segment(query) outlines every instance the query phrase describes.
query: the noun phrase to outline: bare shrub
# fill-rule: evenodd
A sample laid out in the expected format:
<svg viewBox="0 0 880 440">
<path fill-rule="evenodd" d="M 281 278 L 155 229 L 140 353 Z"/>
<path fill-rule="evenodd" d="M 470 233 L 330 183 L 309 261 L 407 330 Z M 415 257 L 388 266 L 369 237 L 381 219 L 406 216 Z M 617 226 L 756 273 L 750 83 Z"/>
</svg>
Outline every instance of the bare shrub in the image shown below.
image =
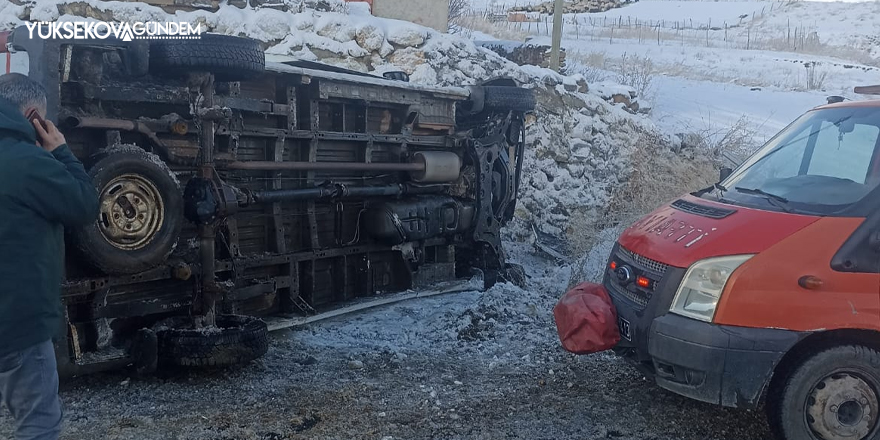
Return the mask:
<svg viewBox="0 0 880 440">
<path fill-rule="evenodd" d="M 624 53 L 616 64 L 613 69 L 617 74 L 617 82 L 634 88 L 639 96 L 646 97 L 650 91 L 656 71 L 653 62 L 648 56 L 630 55 Z"/>
<path fill-rule="evenodd" d="M 660 205 L 673 199 L 684 193 L 707 187 L 717 180 L 716 155 L 710 150 L 680 151 L 676 153 L 668 149 L 668 143 L 664 143 L 660 134 L 646 132 L 641 134 L 637 143 L 638 147 L 631 157 L 633 169 L 629 179 L 614 191 L 603 226 L 608 227 L 631 223 Z"/>
<path fill-rule="evenodd" d="M 574 52 L 567 55 L 567 61 L 566 74 L 582 74 L 588 83 L 600 82 L 609 79 L 609 73 L 607 70 L 607 61 L 605 52 L 592 52 L 588 54 L 584 54 L 579 52 Z"/>
<path fill-rule="evenodd" d="M 461 28 L 455 25 L 461 25 L 460 20 L 471 12 L 471 7 L 470 0 L 449 0 L 448 13 L 448 20 L 451 30 L 456 30 Z"/>
<path fill-rule="evenodd" d="M 607 80 L 608 78 L 608 73 L 602 69 L 579 63 L 572 63 L 566 67 L 566 74 L 579 74 L 583 76 L 588 83 L 595 83 Z"/>
<path fill-rule="evenodd" d="M 815 90 L 823 90 L 828 75 L 828 71 L 817 71 L 817 62 L 813 62 L 806 65 L 806 70 L 807 70 L 805 83 L 806 89 L 810 91 Z"/>
<path fill-rule="evenodd" d="M 647 55 L 643 56 L 624 53 L 619 59 L 608 59 L 606 52 L 592 52 L 587 54 L 579 53 L 574 53 L 569 57 L 576 63 L 582 65 L 584 72 L 572 71 L 583 74 L 587 77 L 592 76 L 599 81 L 609 79 L 603 71 L 614 73 L 613 81 L 632 87 L 640 97 L 649 97 L 653 81 L 657 71 L 653 62 Z"/>
<path fill-rule="evenodd" d="M 761 142 L 758 138 L 758 130 L 762 127 L 745 116 L 741 116 L 735 123 L 725 126 L 713 126 L 708 123 L 709 119 L 707 115 L 706 124 L 703 128 L 689 131 L 683 144 L 687 147 L 708 151 L 725 166 L 738 165 L 760 147 Z"/>
<path fill-rule="evenodd" d="M 581 213 L 572 217 L 569 238 L 573 253 L 578 259 L 570 277 L 569 286 L 588 280 L 596 281 L 603 272 L 606 258 L 614 239 L 627 226 L 664 203 L 670 202 L 683 194 L 707 187 L 718 180 L 718 158 L 711 149 L 698 148 L 693 150 L 671 151 L 669 142 L 664 140 L 660 133 L 642 132 L 636 142 L 637 148 L 631 156 L 632 170 L 627 180 L 612 190 L 611 201 L 605 213 Z"/>
<path fill-rule="evenodd" d="M 466 15 L 458 18 L 457 23 L 450 25 L 451 31 L 460 34 L 465 37 L 471 38 L 474 31 L 485 33 L 501 40 L 507 40 L 524 42 L 529 34 L 512 28 L 509 29 L 501 24 L 492 22 L 484 16 L 476 15 Z"/>
</svg>

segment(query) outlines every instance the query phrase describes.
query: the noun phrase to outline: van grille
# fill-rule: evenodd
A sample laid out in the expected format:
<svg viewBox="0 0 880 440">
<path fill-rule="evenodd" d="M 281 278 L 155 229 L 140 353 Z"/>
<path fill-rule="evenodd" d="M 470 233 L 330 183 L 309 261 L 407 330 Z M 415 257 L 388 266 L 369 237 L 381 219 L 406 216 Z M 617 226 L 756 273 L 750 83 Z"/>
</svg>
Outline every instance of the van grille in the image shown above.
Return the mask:
<svg viewBox="0 0 880 440">
<path fill-rule="evenodd" d="M 650 294 L 641 290 L 631 291 L 627 288 L 618 284 L 612 279 L 606 286 L 612 295 L 624 298 L 635 304 L 638 308 L 638 310 L 642 310 L 646 308 L 650 300 Z"/>
<path fill-rule="evenodd" d="M 668 269 L 668 265 L 665 264 L 634 253 L 622 247 L 619 246 L 618 255 L 627 260 L 638 268 L 652 272 L 662 277 Z"/>
<path fill-rule="evenodd" d="M 625 284 L 619 281 L 616 271 L 609 267 L 605 279 L 605 285 L 611 295 L 630 302 L 639 310 L 644 310 L 649 303 L 656 289 L 660 284 L 670 266 L 635 253 L 619 245 L 613 259 L 619 265 L 628 266 L 635 276 L 645 276 L 651 281 L 648 287 L 637 286 L 634 279 Z"/>
</svg>

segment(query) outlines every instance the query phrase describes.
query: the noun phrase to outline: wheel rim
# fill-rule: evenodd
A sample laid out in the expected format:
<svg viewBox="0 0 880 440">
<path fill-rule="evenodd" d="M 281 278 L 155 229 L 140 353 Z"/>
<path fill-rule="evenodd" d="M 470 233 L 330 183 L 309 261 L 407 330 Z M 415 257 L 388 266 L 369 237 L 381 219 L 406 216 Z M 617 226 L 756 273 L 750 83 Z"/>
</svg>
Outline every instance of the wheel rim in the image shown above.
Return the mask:
<svg viewBox="0 0 880 440">
<path fill-rule="evenodd" d="M 114 247 L 125 250 L 135 250 L 143 248 L 156 236 L 160 229 L 164 218 L 164 204 L 159 192 L 155 185 L 150 181 L 142 176 L 135 174 L 125 174 L 112 179 L 102 190 L 100 197 L 100 204 L 101 214 L 98 222 L 100 231 L 105 239 Z"/>
<path fill-rule="evenodd" d="M 827 376 L 818 382 L 812 389 L 806 402 L 805 415 L 807 424 L 818 437 L 824 440 L 841 440 L 846 439 L 860 440 L 865 438 L 876 429 L 880 405 L 877 394 L 873 387 L 866 381 L 856 374 L 847 372 L 840 372 Z"/>
</svg>

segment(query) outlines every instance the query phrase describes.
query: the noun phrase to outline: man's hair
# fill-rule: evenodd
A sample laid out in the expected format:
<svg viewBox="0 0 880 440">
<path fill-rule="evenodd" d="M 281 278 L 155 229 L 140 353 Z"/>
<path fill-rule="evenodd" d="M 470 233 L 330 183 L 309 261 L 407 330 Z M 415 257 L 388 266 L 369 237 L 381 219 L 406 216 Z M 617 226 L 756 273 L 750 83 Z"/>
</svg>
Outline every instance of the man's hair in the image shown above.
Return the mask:
<svg viewBox="0 0 880 440">
<path fill-rule="evenodd" d="M 33 107 L 45 111 L 47 104 L 47 96 L 45 88 L 39 83 L 20 73 L 8 73 L 0 76 L 0 98 L 4 98 L 20 108 L 18 109 L 23 112 L 29 107 Z"/>
</svg>

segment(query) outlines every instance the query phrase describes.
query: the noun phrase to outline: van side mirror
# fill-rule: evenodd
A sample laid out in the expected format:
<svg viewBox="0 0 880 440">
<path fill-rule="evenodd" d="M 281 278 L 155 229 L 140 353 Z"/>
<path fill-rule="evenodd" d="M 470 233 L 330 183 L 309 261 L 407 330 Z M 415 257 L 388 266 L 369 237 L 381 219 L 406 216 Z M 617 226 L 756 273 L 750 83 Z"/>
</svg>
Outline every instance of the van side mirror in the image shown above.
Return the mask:
<svg viewBox="0 0 880 440">
<path fill-rule="evenodd" d="M 723 167 L 720 171 L 720 178 L 719 182 L 723 181 L 729 177 L 732 173 L 733 171 L 732 169 L 727 167 Z"/>
</svg>

